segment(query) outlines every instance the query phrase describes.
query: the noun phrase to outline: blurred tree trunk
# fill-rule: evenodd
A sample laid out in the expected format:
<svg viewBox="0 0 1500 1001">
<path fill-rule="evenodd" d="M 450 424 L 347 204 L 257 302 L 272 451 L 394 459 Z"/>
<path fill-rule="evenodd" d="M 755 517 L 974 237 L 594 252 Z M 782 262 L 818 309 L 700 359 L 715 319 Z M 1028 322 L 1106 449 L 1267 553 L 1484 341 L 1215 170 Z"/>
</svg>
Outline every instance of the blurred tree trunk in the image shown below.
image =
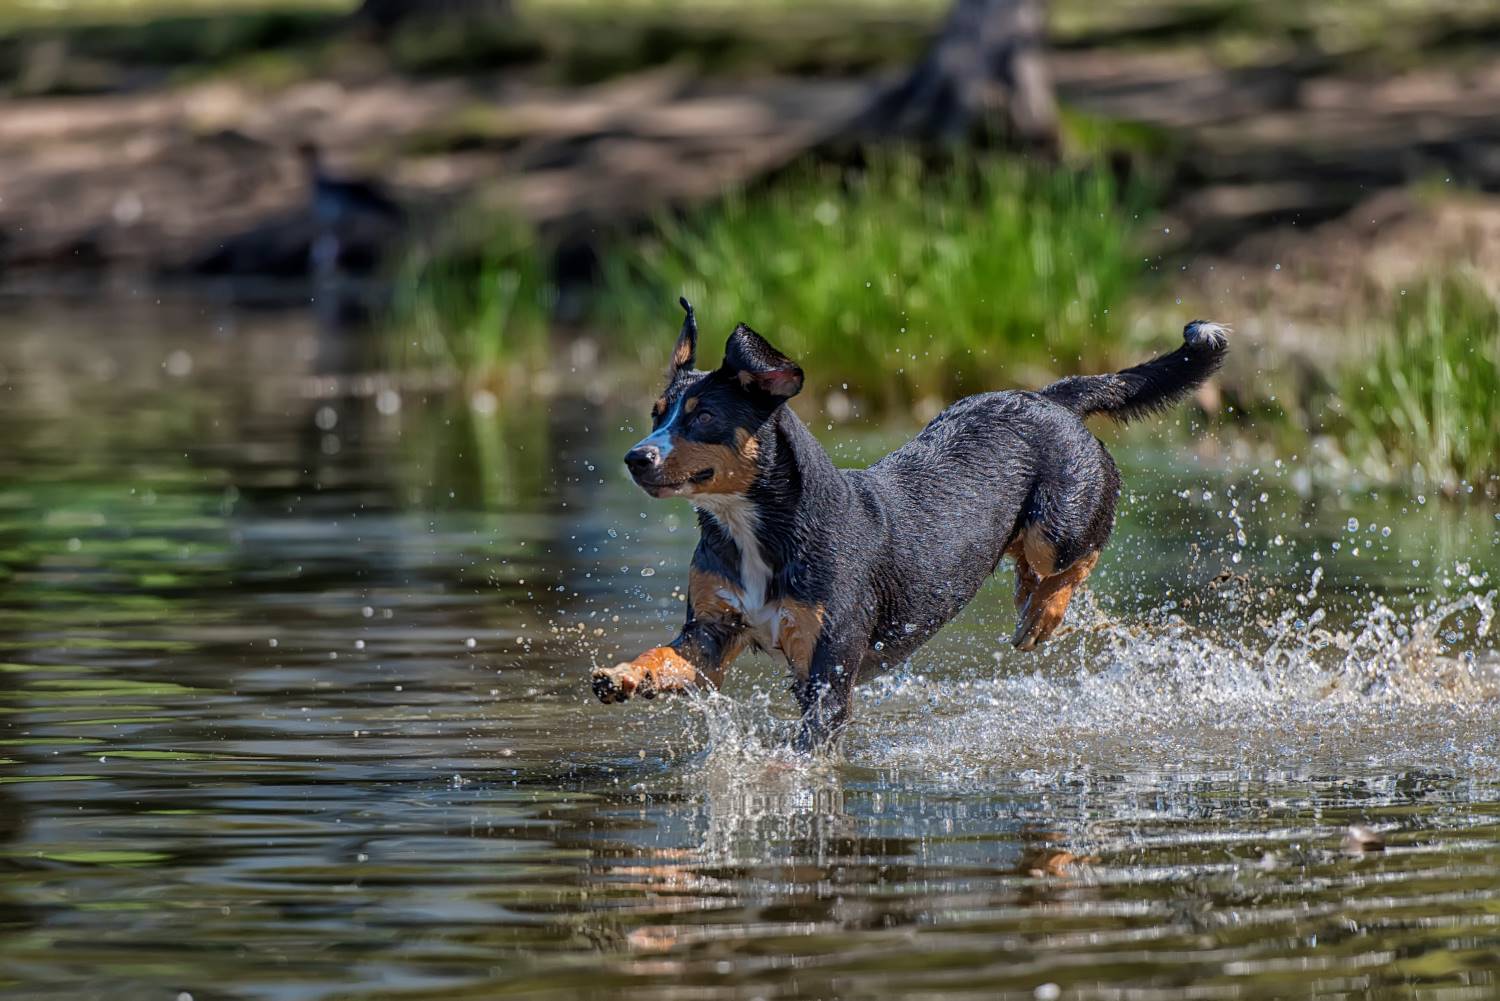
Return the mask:
<svg viewBox="0 0 1500 1001">
<path fill-rule="evenodd" d="M 495 21 L 510 17 L 513 12 L 513 0 L 364 0 L 354 14 L 355 19 L 383 32 L 411 20 L 447 20 L 470 19 L 480 21 Z"/>
<path fill-rule="evenodd" d="M 1045 0 L 955 0 L 947 20 L 925 58 L 904 81 L 881 96 L 856 125 L 859 132 L 943 142 L 957 142 L 982 137 L 1008 145 L 1050 153 L 1057 144 L 1057 108 L 1045 58 Z"/>
</svg>

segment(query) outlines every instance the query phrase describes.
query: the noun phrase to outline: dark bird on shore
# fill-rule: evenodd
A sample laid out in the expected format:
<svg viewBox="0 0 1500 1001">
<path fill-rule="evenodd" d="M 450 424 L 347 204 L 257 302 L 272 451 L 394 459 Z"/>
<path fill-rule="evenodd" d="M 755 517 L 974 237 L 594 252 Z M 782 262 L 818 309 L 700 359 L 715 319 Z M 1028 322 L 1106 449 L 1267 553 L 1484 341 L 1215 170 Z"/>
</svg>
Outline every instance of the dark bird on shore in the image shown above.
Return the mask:
<svg viewBox="0 0 1500 1001">
<path fill-rule="evenodd" d="M 319 148 L 311 142 L 304 142 L 297 149 L 306 167 L 312 191 L 313 207 L 320 220 L 332 224 L 356 214 L 369 214 L 395 221 L 403 216 L 398 204 L 374 180 L 335 177 L 327 171 Z"/>
<path fill-rule="evenodd" d="M 308 141 L 297 148 L 306 168 L 310 186 L 310 209 L 318 231 L 311 246 L 310 257 L 314 272 L 327 273 L 354 252 L 358 257 L 361 245 L 378 241 L 379 235 L 403 224 L 403 213 L 399 205 L 373 180 L 337 177 L 327 172 L 319 147 Z"/>
</svg>

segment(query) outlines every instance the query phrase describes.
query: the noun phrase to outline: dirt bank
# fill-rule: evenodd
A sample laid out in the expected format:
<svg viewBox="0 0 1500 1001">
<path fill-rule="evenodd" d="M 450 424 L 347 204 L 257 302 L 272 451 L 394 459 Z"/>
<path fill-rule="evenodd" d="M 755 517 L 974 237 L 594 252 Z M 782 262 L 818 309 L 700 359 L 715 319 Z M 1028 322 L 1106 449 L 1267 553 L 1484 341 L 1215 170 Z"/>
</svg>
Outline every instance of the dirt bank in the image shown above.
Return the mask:
<svg viewBox="0 0 1500 1001">
<path fill-rule="evenodd" d="M 642 216 L 663 205 L 694 202 L 772 170 L 841 128 L 881 85 L 875 78 L 706 80 L 667 68 L 584 87 L 550 87 L 503 74 L 437 80 L 386 74 L 363 80 L 311 79 L 273 88 L 222 79 L 100 96 L 16 99 L 0 119 L 0 265 L 9 277 L 108 270 L 153 275 L 213 264 L 220 270 L 276 274 L 302 272 L 314 231 L 308 181 L 293 150 L 310 140 L 322 146 L 334 173 L 381 179 L 421 225 L 471 195 L 511 207 L 537 223 L 581 232 Z M 1225 71 L 1194 55 L 1097 50 L 1055 53 L 1053 67 L 1063 100 L 1086 115 L 1133 122 L 1159 132 L 1174 178 L 1161 249 L 1190 255 L 1258 250 L 1268 231 L 1302 229 L 1340 216 L 1380 192 L 1423 182 L 1500 191 L 1500 69 L 1500 59 L 1458 70 L 1422 69 L 1373 82 L 1321 68 L 1283 65 Z"/>
</svg>

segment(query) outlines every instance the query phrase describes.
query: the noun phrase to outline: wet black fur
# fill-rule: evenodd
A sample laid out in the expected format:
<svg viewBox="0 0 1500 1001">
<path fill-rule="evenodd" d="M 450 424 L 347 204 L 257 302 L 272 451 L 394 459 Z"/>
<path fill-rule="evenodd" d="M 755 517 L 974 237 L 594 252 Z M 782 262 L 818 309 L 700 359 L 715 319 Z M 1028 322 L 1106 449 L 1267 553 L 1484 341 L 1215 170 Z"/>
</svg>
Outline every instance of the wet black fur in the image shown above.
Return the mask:
<svg viewBox="0 0 1500 1001">
<path fill-rule="evenodd" d="M 758 474 L 745 495 L 757 512 L 757 538 L 772 572 L 767 601 L 788 597 L 826 609 L 809 676 L 795 691 L 803 712 L 804 746 L 836 736 L 848 719 L 851 690 L 860 676 L 907 658 L 970 601 L 1022 529 L 1037 523 L 1058 552 L 1058 570 L 1103 547 L 1111 534 L 1120 480 L 1114 461 L 1082 419 L 1101 412 L 1123 420 L 1161 410 L 1182 398 L 1217 369 L 1228 347 L 1222 327 L 1190 323 L 1178 350 L 1117 374 L 1067 378 L 1040 391 L 1009 391 L 978 394 L 952 404 L 908 443 L 865 470 L 839 469 L 781 396 L 761 388 L 768 380 L 779 392 L 800 390 L 801 370 L 744 324 L 729 337 L 724 367 L 710 373 L 691 369 L 697 333 L 690 314 L 678 346 L 687 344 L 688 363 L 673 370 L 666 395 L 666 414 L 685 393 L 700 397 L 694 413 L 679 415 L 677 432 L 685 439 L 730 443 L 737 427 L 747 429 L 758 442 Z M 716 516 L 699 509 L 700 538 L 693 564 L 739 583 L 740 551 Z M 729 639 L 725 625 L 695 622 L 691 608 L 679 645 L 713 656 Z"/>
</svg>

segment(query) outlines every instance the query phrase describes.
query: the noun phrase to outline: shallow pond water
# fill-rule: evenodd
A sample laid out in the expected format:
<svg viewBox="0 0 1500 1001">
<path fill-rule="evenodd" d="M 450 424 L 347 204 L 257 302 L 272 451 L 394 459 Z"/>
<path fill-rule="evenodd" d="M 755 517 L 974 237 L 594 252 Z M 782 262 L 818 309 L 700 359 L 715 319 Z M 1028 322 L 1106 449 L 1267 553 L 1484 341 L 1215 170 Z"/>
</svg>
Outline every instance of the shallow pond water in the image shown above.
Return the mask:
<svg viewBox="0 0 1500 1001">
<path fill-rule="evenodd" d="M 187 304 L 62 307 L 10 300 L 0 332 L 0 993 L 8 999 L 781 998 L 1062 998 L 1495 997 L 1500 991 L 1500 686 L 1493 632 L 1498 512 L 1482 502 L 1321 488 L 1299 462 L 1204 461 L 1139 434 L 1116 447 L 1128 483 L 1120 525 L 1070 631 L 1039 656 L 1011 651 L 1010 583 L 1002 577 L 907 667 L 863 686 L 842 758 L 810 764 L 780 750 L 792 714 L 781 671 L 765 657 L 739 663 L 723 696 L 601 707 L 588 692 L 587 671 L 673 634 L 695 530 L 686 504 L 652 502 L 628 485 L 619 461 L 640 416 L 590 403 L 589 386 L 540 402 L 481 395 L 469 400 L 365 377 L 359 337 L 308 317 Z M 805 410 L 844 462 L 867 460 L 891 438 L 827 420 Z"/>
</svg>

